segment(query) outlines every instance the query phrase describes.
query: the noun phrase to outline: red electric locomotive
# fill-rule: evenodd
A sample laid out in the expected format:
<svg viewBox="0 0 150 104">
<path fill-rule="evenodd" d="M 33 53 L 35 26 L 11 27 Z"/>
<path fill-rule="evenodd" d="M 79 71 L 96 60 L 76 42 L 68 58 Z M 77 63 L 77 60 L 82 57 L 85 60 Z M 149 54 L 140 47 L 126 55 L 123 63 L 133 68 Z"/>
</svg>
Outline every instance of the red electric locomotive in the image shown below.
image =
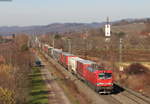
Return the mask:
<svg viewBox="0 0 150 104">
<path fill-rule="evenodd" d="M 88 85 L 92 87 L 94 89 L 95 89 L 96 92 L 103 93 L 111 93 L 113 89 L 113 84 L 112 69 L 111 71 L 110 67 L 106 67 L 105 65 L 101 64 L 99 65 L 92 61 L 86 60 L 82 59 L 84 60 L 81 60 L 77 61 L 77 67 L 76 72 L 77 70 L 77 76 L 83 80 L 88 83 Z"/>
<path fill-rule="evenodd" d="M 96 91 L 100 93 L 111 93 L 113 90 L 113 80 L 112 71 L 111 67 L 109 67 L 103 64 L 97 65 L 99 64 L 93 64 L 87 68 L 86 80 L 94 87 L 95 91 Z"/>
</svg>

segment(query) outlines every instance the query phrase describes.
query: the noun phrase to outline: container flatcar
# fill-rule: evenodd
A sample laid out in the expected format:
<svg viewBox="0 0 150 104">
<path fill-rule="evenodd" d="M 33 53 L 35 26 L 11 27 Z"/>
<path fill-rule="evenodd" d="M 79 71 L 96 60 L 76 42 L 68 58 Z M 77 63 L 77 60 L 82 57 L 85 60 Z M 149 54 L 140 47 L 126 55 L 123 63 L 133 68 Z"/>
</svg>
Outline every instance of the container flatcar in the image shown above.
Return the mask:
<svg viewBox="0 0 150 104">
<path fill-rule="evenodd" d="M 74 57 L 78 57 L 72 54 L 70 54 L 66 52 L 62 52 L 61 54 L 60 61 L 62 65 L 66 68 L 68 68 L 68 64 L 69 58 Z"/>
<path fill-rule="evenodd" d="M 51 52 L 51 54 L 52 58 L 59 62 L 60 60 L 61 55 L 62 51 L 61 49 L 57 49 L 53 48 Z"/>
<path fill-rule="evenodd" d="M 48 45 L 49 44 L 44 44 L 43 48 L 44 52 L 49 53 L 47 52 L 51 51 L 52 48 L 54 48 Z"/>
<path fill-rule="evenodd" d="M 82 60 L 84 59 L 77 57 L 70 57 L 69 60 L 68 64 L 68 68 L 72 73 L 76 74 L 77 72 L 76 71 L 77 65 L 77 61 Z"/>
</svg>

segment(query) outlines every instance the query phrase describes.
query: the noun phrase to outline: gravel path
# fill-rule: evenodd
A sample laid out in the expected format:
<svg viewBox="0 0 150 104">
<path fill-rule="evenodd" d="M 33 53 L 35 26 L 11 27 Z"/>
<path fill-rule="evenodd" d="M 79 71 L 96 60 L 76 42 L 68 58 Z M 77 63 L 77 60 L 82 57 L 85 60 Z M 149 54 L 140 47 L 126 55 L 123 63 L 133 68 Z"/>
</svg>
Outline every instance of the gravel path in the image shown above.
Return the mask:
<svg viewBox="0 0 150 104">
<path fill-rule="evenodd" d="M 41 69 L 42 75 L 43 75 L 43 79 L 44 79 L 49 90 L 50 91 L 49 96 L 49 104 L 71 104 L 71 102 L 69 100 L 65 95 L 63 91 L 56 82 L 53 77 L 49 71 L 47 66 L 45 62 L 44 65 L 45 65 L 44 68 Z"/>
</svg>

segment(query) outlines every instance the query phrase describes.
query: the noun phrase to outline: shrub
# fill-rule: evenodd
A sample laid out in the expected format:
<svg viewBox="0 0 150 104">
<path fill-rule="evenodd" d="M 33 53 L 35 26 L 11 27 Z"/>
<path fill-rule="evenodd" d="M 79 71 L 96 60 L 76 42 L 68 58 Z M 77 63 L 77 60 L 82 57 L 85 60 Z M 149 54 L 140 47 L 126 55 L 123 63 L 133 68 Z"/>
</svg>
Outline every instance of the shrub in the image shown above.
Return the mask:
<svg viewBox="0 0 150 104">
<path fill-rule="evenodd" d="M 134 63 L 132 64 L 128 67 L 125 69 L 126 73 L 131 75 L 136 74 L 146 74 L 148 72 L 148 68 L 139 63 Z"/>
<path fill-rule="evenodd" d="M 11 91 L 7 89 L 4 89 L 0 87 L 0 100 L 1 104 L 15 104 L 15 100 L 13 96 L 14 96 L 14 93 Z"/>
<path fill-rule="evenodd" d="M 28 49 L 28 48 L 27 44 L 23 44 L 21 47 L 21 51 L 27 51 Z"/>
</svg>

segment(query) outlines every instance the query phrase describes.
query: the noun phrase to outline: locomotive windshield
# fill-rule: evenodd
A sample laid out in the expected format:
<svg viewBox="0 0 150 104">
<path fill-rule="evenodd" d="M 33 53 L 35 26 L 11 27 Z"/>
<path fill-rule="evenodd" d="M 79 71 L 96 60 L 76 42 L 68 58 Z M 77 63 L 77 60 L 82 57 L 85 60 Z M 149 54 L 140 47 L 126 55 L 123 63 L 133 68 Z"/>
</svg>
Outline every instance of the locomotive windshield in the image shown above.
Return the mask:
<svg viewBox="0 0 150 104">
<path fill-rule="evenodd" d="M 110 79 L 112 77 L 112 73 L 100 73 L 99 76 L 100 79 Z"/>
</svg>

